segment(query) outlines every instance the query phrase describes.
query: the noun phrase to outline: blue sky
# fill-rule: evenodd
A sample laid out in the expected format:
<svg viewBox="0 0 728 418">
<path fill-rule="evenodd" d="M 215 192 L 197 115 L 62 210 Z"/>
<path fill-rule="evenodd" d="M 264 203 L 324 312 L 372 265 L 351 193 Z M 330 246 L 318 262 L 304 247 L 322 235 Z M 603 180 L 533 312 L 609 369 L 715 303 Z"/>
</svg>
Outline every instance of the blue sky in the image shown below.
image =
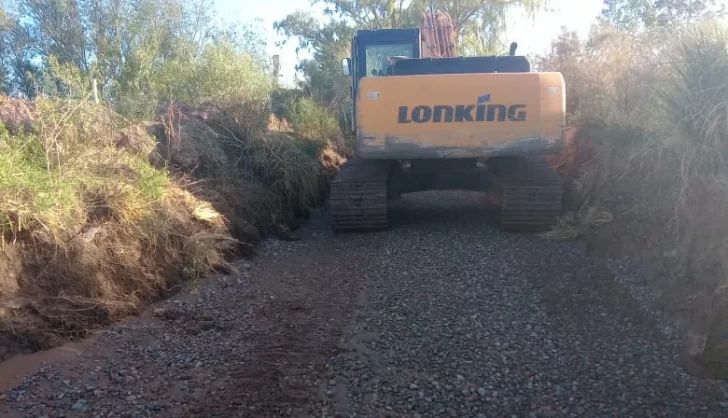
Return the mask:
<svg viewBox="0 0 728 418">
<path fill-rule="evenodd" d="M 544 52 L 550 45 L 550 41 L 560 33 L 561 25 L 585 35 L 601 10 L 603 0 L 549 0 L 549 11 L 539 13 L 535 20 L 518 13 L 512 13 L 508 22 L 509 28 L 508 41 L 516 41 L 519 45 L 519 52 L 524 54 Z M 321 7 L 312 8 L 309 0 L 215 0 L 218 14 L 227 21 L 252 23 L 257 19 L 261 20 L 257 25 L 265 31 L 269 55 L 280 54 L 283 82 L 288 84 L 293 81 L 295 65 L 297 61 L 294 42 L 283 48 L 276 47 L 275 42 L 283 38 L 276 35 L 272 26 L 275 21 L 298 9 L 303 10 L 312 10 L 320 14 L 322 19 L 325 19 Z"/>
</svg>

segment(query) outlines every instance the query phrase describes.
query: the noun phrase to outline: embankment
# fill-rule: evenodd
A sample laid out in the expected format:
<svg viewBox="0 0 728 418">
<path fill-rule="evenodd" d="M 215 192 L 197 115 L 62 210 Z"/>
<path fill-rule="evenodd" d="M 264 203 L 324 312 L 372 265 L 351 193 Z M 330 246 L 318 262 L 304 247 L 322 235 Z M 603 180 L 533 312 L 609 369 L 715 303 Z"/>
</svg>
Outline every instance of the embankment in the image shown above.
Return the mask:
<svg viewBox="0 0 728 418">
<path fill-rule="evenodd" d="M 630 35 L 603 28 L 594 32 L 587 43 L 566 35 L 556 42 L 553 54 L 541 62 L 542 68 L 561 71 L 565 76 L 571 124 L 576 127 L 570 137 L 570 146 L 561 163 L 561 170 L 568 183 L 570 211 L 556 230 L 547 234 L 550 238 L 564 240 L 585 237 L 592 255 L 629 259 L 642 269 L 646 286 L 654 297 L 656 307 L 670 315 L 684 338 L 687 357 L 703 372 L 713 376 L 728 377 L 728 338 L 728 295 L 725 290 L 728 277 L 728 216 L 725 211 L 728 200 L 728 100 L 728 34 L 723 24 L 704 22 L 694 26 L 639 35 Z"/>
<path fill-rule="evenodd" d="M 238 104 L 219 104 L 201 107 L 164 106 L 155 121 L 132 124 L 111 110 L 91 103 L 43 100 L 31 102 L 2 98 L 0 102 L 0 223 L 3 244 L 0 254 L 0 360 L 21 352 L 50 348 L 66 341 L 85 337 L 90 331 L 138 313 L 147 304 L 184 282 L 202 280 L 217 271 L 233 269 L 229 261 L 252 252 L 262 235 L 275 234 L 287 239 L 311 208 L 321 203 L 327 194 L 328 181 L 343 161 L 331 142 L 269 128 L 267 113 Z"/>
</svg>

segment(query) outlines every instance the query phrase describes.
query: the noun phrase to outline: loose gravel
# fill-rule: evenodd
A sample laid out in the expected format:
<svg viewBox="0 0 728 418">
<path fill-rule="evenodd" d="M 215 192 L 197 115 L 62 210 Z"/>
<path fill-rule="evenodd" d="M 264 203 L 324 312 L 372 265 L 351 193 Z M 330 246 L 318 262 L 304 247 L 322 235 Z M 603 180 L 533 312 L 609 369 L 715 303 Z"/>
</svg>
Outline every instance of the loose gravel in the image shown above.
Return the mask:
<svg viewBox="0 0 728 418">
<path fill-rule="evenodd" d="M 532 235 L 505 234 L 497 230 L 484 216 L 476 196 L 459 193 L 424 193 L 407 197 L 392 209 L 393 230 L 378 233 L 335 235 L 328 231 L 325 211 L 317 212 L 302 232 L 302 239 L 294 242 L 267 241 L 256 259 L 240 264 L 241 275 L 216 278 L 202 285 L 197 295 L 184 292 L 149 309 L 143 317 L 121 323 L 102 333 L 78 358 L 48 363 L 13 389 L 0 394 L 2 417 L 143 417 L 150 416 L 171 417 L 373 417 L 396 416 L 419 417 L 728 417 L 728 385 L 684 373 L 676 343 L 637 298 L 618 268 L 587 258 L 578 244 L 557 244 Z"/>
</svg>

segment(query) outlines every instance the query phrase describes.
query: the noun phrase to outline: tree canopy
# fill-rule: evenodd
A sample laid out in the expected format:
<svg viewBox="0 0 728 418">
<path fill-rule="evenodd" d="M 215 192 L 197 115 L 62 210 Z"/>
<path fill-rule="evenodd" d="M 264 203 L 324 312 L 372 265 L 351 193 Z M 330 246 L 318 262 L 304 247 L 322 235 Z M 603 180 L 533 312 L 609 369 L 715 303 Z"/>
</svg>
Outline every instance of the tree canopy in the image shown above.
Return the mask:
<svg viewBox="0 0 728 418">
<path fill-rule="evenodd" d="M 723 8 L 718 6 L 715 0 L 604 0 L 604 6 L 599 20 L 610 24 L 616 29 L 634 33 L 641 30 L 674 25 L 721 13 Z"/>
<path fill-rule="evenodd" d="M 87 93 L 95 81 L 99 96 L 118 105 L 142 99 L 152 103 L 172 97 L 191 99 L 190 82 L 205 83 L 213 83 L 216 76 L 232 77 L 245 67 L 264 62 L 262 41 L 259 35 L 248 26 L 228 27 L 217 23 L 210 0 L 10 0 L 0 15 L 0 62 L 3 88 L 7 93 L 30 98 L 40 94 L 48 96 L 76 96 Z M 208 68 L 204 79 L 193 72 L 215 64 L 215 69 Z"/>
</svg>

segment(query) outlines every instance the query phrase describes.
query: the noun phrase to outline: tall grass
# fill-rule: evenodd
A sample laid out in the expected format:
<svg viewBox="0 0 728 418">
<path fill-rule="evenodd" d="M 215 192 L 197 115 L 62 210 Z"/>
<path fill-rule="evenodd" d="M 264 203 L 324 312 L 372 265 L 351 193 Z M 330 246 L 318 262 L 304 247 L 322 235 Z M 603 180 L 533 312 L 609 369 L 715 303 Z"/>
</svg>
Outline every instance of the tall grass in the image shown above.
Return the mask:
<svg viewBox="0 0 728 418">
<path fill-rule="evenodd" d="M 684 192 L 692 181 L 724 170 L 728 131 L 728 56 L 726 28 L 715 22 L 704 22 L 678 31 L 659 31 L 633 36 L 603 28 L 585 42 L 577 42 L 572 38 L 564 37 L 559 42 L 571 45 L 554 48 L 554 53 L 541 61 L 541 68 L 564 72 L 568 91 L 572 124 L 584 127 L 583 133 L 601 145 L 602 163 L 608 155 L 625 164 L 619 169 L 612 165 L 610 182 L 625 177 L 630 161 L 644 169 L 648 178 L 659 177 L 671 172 L 679 175 Z M 606 172 L 591 174 L 591 180 L 609 183 L 608 179 L 595 177 Z"/>
<path fill-rule="evenodd" d="M 659 296 L 664 308 L 683 317 L 687 334 L 702 335 L 707 344 L 695 350 L 708 358 L 728 360 L 723 333 L 728 330 L 728 297 L 723 290 L 728 282 L 728 217 L 724 209 L 728 202 L 728 173 L 726 163 L 728 152 L 728 29 L 720 23 L 707 21 L 677 29 L 663 30 L 632 36 L 603 28 L 584 43 L 564 36 L 552 54 L 541 61 L 542 68 L 563 72 L 568 89 L 571 123 L 582 128 L 571 147 L 595 150 L 588 153 L 571 152 L 583 160 L 570 165 L 580 169 L 569 174 L 573 211 L 565 216 L 558 228 L 547 235 L 558 240 L 587 235 L 596 248 L 609 248 L 607 255 L 627 256 L 641 260 L 650 272 L 648 283 Z"/>
<path fill-rule="evenodd" d="M 669 122 L 668 127 L 675 134 L 668 137 L 676 143 L 680 144 L 684 155 L 682 171 L 686 173 L 708 174 L 724 168 L 728 154 L 728 29 L 718 24 L 706 24 L 690 29 L 672 43 L 672 50 L 666 54 L 670 75 L 657 89 Z"/>
</svg>

